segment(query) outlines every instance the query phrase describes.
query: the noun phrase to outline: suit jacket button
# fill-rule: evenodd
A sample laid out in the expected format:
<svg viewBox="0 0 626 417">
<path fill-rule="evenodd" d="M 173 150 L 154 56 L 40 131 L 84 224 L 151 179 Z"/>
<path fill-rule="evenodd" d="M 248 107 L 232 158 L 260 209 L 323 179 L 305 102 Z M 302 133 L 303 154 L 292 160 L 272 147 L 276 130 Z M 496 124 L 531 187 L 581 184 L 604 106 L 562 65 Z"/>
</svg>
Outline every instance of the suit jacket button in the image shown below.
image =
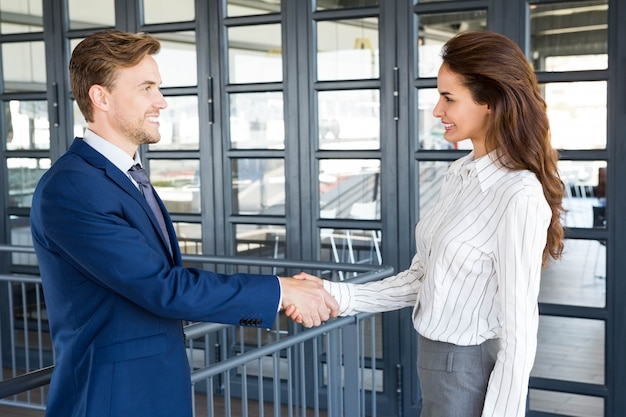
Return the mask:
<svg viewBox="0 0 626 417">
<path fill-rule="evenodd" d="M 241 325 L 246 325 L 246 320 L 242 318 L 242 320 L 241 318 L 239 322 L 240 324 Z"/>
</svg>

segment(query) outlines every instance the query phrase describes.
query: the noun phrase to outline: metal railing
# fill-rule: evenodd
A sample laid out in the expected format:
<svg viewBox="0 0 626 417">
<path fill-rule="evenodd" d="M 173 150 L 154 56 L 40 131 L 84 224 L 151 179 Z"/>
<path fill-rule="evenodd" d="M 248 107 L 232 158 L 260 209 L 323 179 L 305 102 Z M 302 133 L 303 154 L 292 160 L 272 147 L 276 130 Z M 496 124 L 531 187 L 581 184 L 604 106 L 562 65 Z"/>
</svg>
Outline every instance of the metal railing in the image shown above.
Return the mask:
<svg viewBox="0 0 626 417">
<path fill-rule="evenodd" d="M 376 415 L 376 400 L 382 389 L 382 368 L 377 358 L 380 354 L 381 323 L 378 315 L 364 314 L 353 317 L 335 318 L 317 328 L 306 329 L 289 321 L 284 315 L 279 315 L 272 329 L 258 329 L 210 323 L 188 323 L 185 327 L 187 351 L 192 371 L 191 378 L 194 388 L 194 416 L 271 415 L 357 416 Z M 0 311 L 0 364 L 4 372 L 0 377 L 0 403 L 45 410 L 45 397 L 53 366 L 53 356 L 45 316 L 45 307 L 39 278 L 31 276 L 0 275 L 0 296 L 10 300 L 8 306 Z M 247 272 L 289 275 L 304 270 L 332 280 L 358 273 L 350 282 L 361 282 L 381 279 L 394 273 L 392 268 L 376 265 L 350 264 L 258 258 L 187 255 L 182 258 L 186 264 L 225 273 Z M 0 252 L 30 252 L 32 248 L 0 245 Z"/>
</svg>

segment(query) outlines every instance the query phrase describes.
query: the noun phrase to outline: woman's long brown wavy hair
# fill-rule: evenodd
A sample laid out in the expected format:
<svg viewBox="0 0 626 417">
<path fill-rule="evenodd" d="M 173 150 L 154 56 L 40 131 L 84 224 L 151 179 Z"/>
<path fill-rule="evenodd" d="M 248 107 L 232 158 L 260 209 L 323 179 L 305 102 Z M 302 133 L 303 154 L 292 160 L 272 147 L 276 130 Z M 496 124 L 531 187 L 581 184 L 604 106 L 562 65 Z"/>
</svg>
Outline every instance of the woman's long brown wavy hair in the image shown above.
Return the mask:
<svg viewBox="0 0 626 417">
<path fill-rule="evenodd" d="M 445 44 L 442 51 L 443 61 L 451 71 L 459 75 L 465 86 L 471 91 L 474 101 L 479 104 L 487 104 L 492 113 L 492 124 L 487 131 L 486 144 L 487 152 L 497 149 L 505 166 L 513 170 L 529 170 L 535 174 L 542 185 L 545 197 L 552 210 L 552 216 L 547 235 L 547 242 L 543 254 L 543 264 L 547 265 L 549 258 L 559 259 L 563 251 L 564 232 L 560 221 L 563 210 L 562 203 L 564 188 L 558 172 L 558 154 L 551 144 L 549 123 L 546 110 L 546 103 L 542 96 L 533 70 L 519 46 L 510 39 L 498 33 L 487 31 L 469 31 L 458 34 Z"/>
</svg>

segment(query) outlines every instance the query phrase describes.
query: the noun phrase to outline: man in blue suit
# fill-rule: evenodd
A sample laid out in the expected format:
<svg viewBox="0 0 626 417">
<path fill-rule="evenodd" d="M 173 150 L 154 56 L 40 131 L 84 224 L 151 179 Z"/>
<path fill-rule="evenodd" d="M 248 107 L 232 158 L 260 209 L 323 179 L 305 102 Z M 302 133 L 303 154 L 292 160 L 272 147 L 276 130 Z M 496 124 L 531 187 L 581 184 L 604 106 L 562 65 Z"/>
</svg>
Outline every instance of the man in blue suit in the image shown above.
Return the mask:
<svg viewBox="0 0 626 417">
<path fill-rule="evenodd" d="M 250 274 L 223 275 L 182 266 L 180 251 L 171 221 L 162 203 L 155 194 L 161 213 L 154 214 L 129 169 L 140 163 L 138 146 L 160 141 L 158 114 L 167 106 L 159 87 L 161 79 L 154 56 L 160 49 L 159 41 L 149 35 L 107 30 L 91 34 L 75 47 L 70 63 L 70 79 L 74 96 L 88 124 L 84 138 L 76 138 L 69 149 L 41 179 L 34 194 L 31 213 L 32 232 L 39 265 L 56 358 L 56 364 L 48 394 L 47 415 L 55 417 L 183 417 L 192 415 L 189 367 L 184 344 L 181 320 L 204 321 L 271 328 L 279 310 L 285 306 L 297 306 L 304 326 L 315 326 L 337 314 L 338 304 L 320 285 L 290 278 Z"/>
</svg>

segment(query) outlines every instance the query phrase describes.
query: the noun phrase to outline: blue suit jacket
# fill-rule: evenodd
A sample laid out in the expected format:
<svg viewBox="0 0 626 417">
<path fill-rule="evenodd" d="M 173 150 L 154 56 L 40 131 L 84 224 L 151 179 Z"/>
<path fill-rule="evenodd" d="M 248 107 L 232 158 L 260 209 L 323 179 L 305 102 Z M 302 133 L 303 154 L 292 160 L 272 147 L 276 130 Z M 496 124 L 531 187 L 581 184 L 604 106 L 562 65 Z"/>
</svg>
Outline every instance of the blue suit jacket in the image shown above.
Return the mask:
<svg viewBox="0 0 626 417">
<path fill-rule="evenodd" d="M 41 179 L 34 194 L 31 213 L 31 227 L 42 279 L 45 300 L 55 352 L 56 362 L 48 396 L 47 415 L 57 417 L 142 417 L 178 417 L 191 415 L 191 399 L 190 372 L 184 344 L 181 320 L 204 321 L 271 327 L 275 319 L 280 295 L 279 282 L 274 276 L 245 274 L 223 275 L 181 266 L 181 255 L 171 221 L 160 201 L 171 238 L 172 255 L 165 243 L 156 220 L 143 196 L 127 176 L 78 137 L 65 155 L 61 157 Z"/>
</svg>

